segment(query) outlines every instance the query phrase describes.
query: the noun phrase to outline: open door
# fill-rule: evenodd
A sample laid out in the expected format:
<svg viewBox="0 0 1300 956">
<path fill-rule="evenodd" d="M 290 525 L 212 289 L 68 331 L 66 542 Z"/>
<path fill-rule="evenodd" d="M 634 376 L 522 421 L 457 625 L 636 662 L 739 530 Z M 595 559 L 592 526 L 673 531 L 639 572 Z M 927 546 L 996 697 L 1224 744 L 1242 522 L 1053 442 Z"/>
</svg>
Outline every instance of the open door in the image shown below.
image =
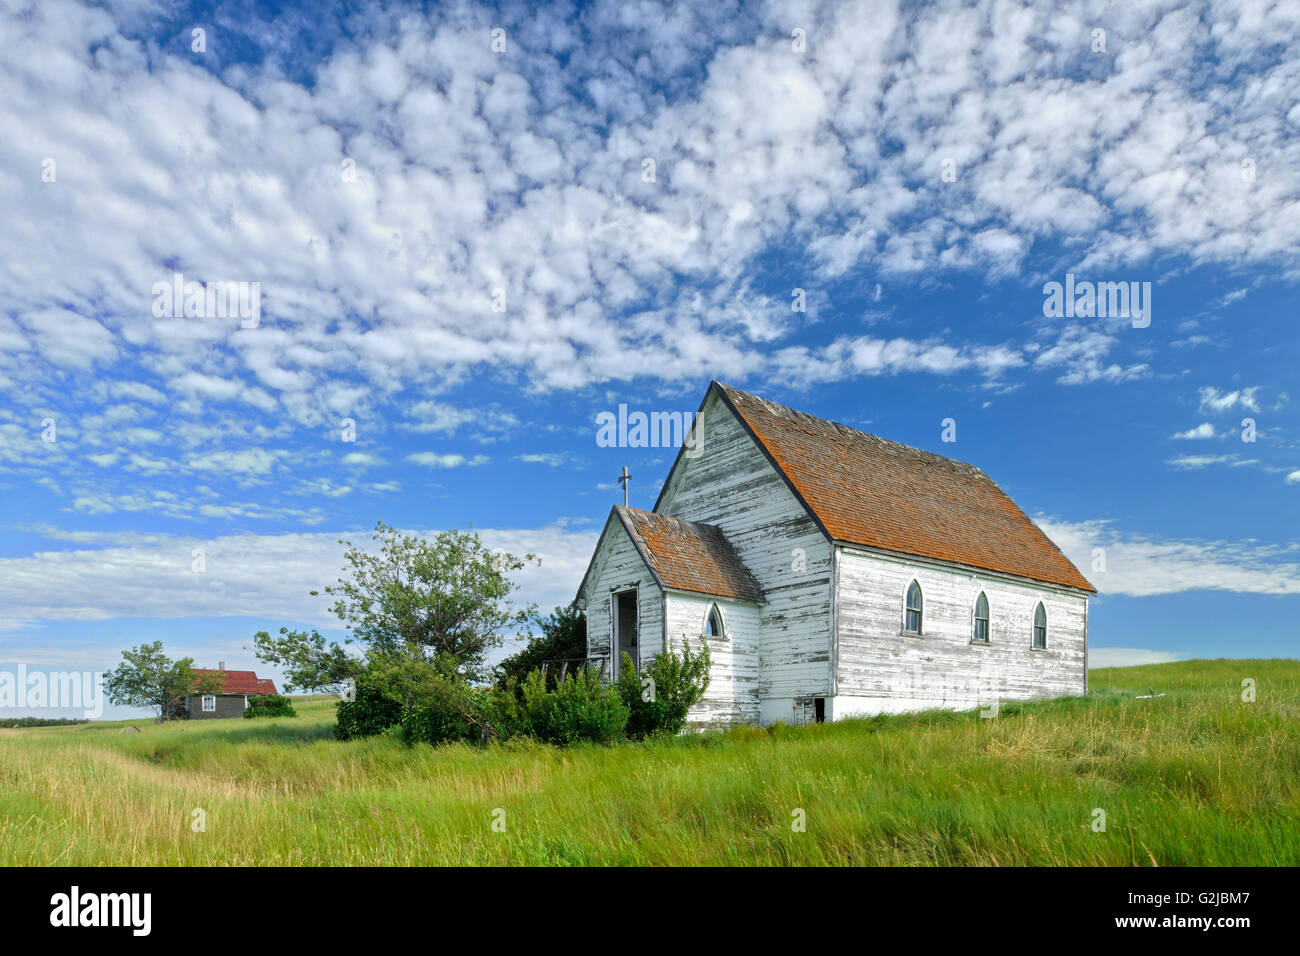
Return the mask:
<svg viewBox="0 0 1300 956">
<path fill-rule="evenodd" d="M 639 667 L 638 644 L 638 590 L 632 589 L 616 593 L 614 597 L 615 615 L 614 627 L 616 639 L 615 644 L 615 663 L 614 672 L 617 676 L 622 665 L 622 655 L 626 652 Z"/>
</svg>

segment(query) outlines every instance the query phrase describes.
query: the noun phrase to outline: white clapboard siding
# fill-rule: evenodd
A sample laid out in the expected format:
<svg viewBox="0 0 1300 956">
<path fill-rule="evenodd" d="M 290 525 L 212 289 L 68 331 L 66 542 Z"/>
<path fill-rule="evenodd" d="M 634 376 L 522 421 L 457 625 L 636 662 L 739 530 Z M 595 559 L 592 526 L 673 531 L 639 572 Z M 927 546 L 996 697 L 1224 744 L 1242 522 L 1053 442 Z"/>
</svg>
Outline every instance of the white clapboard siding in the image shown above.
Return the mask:
<svg viewBox="0 0 1300 956">
<path fill-rule="evenodd" d="M 663 604 L 662 593 L 623 525 L 616 516 L 611 516 L 593 563 L 592 575 L 587 583 L 587 652 L 590 657 L 606 657 L 612 662 L 606 676 L 613 678 L 618 664 L 612 656 L 612 594 L 632 588 L 638 588 L 638 657 L 643 661 L 663 648 Z"/>
<path fill-rule="evenodd" d="M 723 622 L 722 637 L 704 637 L 706 615 L 715 602 L 712 598 L 669 591 L 665 601 L 665 618 L 669 649 L 678 654 L 686 641 L 696 651 L 707 641 L 711 658 L 710 681 L 703 700 L 689 711 L 688 719 L 693 725 L 706 726 L 757 723 L 759 719 L 759 649 L 761 622 L 760 609 L 755 605 L 720 599 L 715 600 Z"/>
<path fill-rule="evenodd" d="M 1086 693 L 1087 594 L 1073 590 L 902 557 L 887 556 L 838 547 L 837 601 L 836 696 L 832 703 L 833 717 L 920 709 L 930 707 L 967 708 L 1000 702 Z M 923 592 L 923 636 L 903 636 L 905 589 L 915 578 Z M 990 612 L 990 639 L 987 645 L 972 643 L 974 606 L 979 592 L 985 592 Z M 1033 611 L 1040 600 L 1046 608 L 1048 627 L 1047 650 L 1031 649 Z"/>
<path fill-rule="evenodd" d="M 718 526 L 765 592 L 766 603 L 762 608 L 759 653 L 759 691 L 761 698 L 786 699 L 828 695 L 831 687 L 831 592 L 832 550 L 829 542 L 743 427 L 715 393 L 711 393 L 702 410 L 698 456 L 682 455 L 669 477 L 657 511 L 667 515 Z"/>
</svg>

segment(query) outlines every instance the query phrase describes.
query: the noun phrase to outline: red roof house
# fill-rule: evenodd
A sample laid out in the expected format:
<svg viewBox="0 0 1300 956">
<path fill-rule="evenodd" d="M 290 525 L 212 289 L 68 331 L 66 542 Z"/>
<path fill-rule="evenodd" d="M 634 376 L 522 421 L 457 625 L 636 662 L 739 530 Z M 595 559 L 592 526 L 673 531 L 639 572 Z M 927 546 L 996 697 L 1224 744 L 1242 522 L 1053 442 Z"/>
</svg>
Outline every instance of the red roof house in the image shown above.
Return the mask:
<svg viewBox="0 0 1300 956">
<path fill-rule="evenodd" d="M 191 694 L 186 697 L 184 708 L 186 716 L 191 719 L 203 719 L 241 716 L 248 705 L 248 698 L 252 696 L 278 693 L 273 680 L 259 677 L 252 670 L 227 670 L 222 661 L 217 669 L 196 668 L 195 689 L 200 678 L 216 674 L 224 675 L 220 692 L 215 694 Z"/>
</svg>

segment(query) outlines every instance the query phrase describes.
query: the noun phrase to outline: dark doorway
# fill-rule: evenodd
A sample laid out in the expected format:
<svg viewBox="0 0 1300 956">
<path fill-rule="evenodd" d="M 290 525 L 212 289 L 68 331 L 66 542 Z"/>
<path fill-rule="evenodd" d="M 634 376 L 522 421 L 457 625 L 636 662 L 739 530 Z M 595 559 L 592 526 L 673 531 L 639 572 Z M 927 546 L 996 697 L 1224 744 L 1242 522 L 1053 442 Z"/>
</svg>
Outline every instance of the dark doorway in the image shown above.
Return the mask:
<svg viewBox="0 0 1300 956">
<path fill-rule="evenodd" d="M 618 667 L 622 667 L 622 655 L 626 652 L 631 658 L 635 665 L 639 665 L 638 646 L 638 616 L 637 589 L 620 592 L 616 595 L 615 631 L 616 635 L 616 651 L 615 655 Z"/>
<path fill-rule="evenodd" d="M 816 723 L 823 723 L 825 720 L 825 698 L 814 698 L 814 718 Z"/>
</svg>

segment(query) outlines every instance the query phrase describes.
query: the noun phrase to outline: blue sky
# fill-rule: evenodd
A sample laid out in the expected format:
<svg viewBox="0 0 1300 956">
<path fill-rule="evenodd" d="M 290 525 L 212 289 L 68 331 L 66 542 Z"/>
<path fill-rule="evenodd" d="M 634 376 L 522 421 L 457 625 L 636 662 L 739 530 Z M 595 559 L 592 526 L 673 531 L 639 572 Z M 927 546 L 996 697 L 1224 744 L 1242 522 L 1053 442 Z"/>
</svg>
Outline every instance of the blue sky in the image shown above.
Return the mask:
<svg viewBox="0 0 1300 956">
<path fill-rule="evenodd" d="M 1295 398 L 1300 222 L 1300 10 L 1288 5 L 1065 2 L 1046 12 L 1017 4 L 659 4 L 390 6 L 0 3 L 0 431 L 0 669 L 111 667 L 122 648 L 153 638 L 207 666 L 258 667 L 247 647 L 255 630 L 334 624 L 314 589 L 335 579 L 343 536 L 360 542 L 376 520 L 419 531 L 474 526 L 495 546 L 539 553 L 543 565 L 520 577 L 522 599 L 548 608 L 571 599 L 627 464 L 633 505 L 650 508 L 671 462 L 670 450 L 598 447 L 595 416 L 606 410 L 694 410 L 712 377 L 848 425 L 977 464 L 1014 497 L 1099 587 L 1090 618 L 1094 664 L 1204 657 L 1295 656 L 1300 631 L 1300 422 Z M 1078 280 L 1151 284 L 1150 319 L 1045 316 L 1045 283 Z M 158 313 L 156 285 L 184 281 L 257 284 L 258 315 Z"/>
</svg>

